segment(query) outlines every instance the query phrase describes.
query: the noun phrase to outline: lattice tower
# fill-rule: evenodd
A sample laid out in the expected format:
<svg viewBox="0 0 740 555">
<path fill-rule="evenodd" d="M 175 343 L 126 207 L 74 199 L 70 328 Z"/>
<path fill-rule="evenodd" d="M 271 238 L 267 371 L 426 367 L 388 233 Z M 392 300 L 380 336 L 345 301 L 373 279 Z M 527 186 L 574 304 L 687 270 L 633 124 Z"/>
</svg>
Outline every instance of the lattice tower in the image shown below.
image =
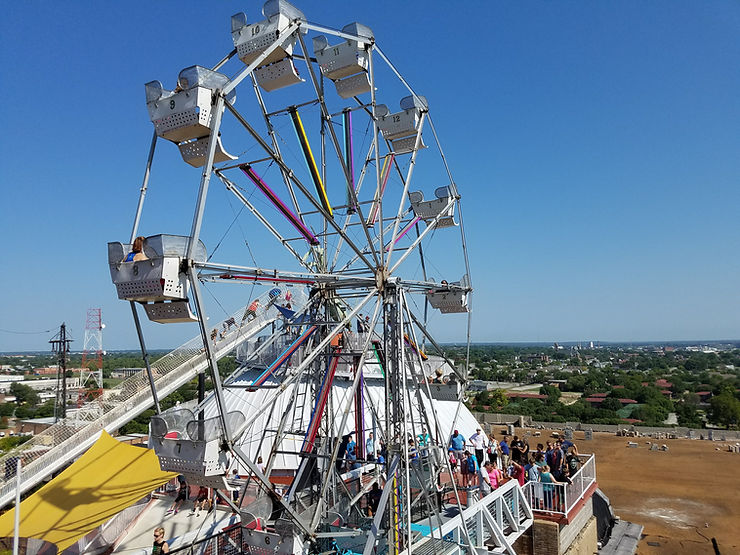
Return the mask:
<svg viewBox="0 0 740 555">
<path fill-rule="evenodd" d="M 102 343 L 102 310 L 98 308 L 89 308 L 87 312 L 80 379 L 80 388 L 78 394 L 78 408 L 87 400 L 96 398 L 102 394 L 103 388 L 102 363 L 103 350 Z"/>
</svg>

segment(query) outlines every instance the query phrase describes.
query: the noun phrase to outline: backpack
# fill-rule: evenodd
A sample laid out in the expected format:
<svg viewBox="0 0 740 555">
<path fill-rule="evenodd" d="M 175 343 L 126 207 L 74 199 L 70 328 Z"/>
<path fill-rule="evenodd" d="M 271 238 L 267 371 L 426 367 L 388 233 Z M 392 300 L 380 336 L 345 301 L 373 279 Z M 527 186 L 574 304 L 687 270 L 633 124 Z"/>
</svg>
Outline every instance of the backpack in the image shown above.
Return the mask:
<svg viewBox="0 0 740 555">
<path fill-rule="evenodd" d="M 470 456 L 469 456 L 467 461 L 468 467 L 469 472 L 472 473 L 476 471 L 476 461 L 475 457 L 472 455 Z"/>
<path fill-rule="evenodd" d="M 571 455 L 573 456 L 568 457 L 567 461 L 568 467 L 571 472 L 571 473 L 575 473 L 578 469 L 579 464 L 579 460 L 577 456 Z"/>
</svg>

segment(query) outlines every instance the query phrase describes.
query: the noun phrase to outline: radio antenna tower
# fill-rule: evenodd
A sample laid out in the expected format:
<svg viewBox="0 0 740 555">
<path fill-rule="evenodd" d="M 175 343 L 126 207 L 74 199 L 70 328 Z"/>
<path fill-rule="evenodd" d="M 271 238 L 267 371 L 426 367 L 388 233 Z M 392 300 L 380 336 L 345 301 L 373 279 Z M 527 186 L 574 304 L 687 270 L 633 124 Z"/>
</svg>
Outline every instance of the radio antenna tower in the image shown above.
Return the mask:
<svg viewBox="0 0 740 555">
<path fill-rule="evenodd" d="M 88 399 L 92 400 L 102 394 L 103 388 L 102 363 L 103 350 L 102 345 L 102 330 L 105 326 L 102 322 L 102 312 L 100 308 L 91 308 L 87 310 L 80 380 L 80 388 L 78 394 L 78 408 Z"/>
<path fill-rule="evenodd" d="M 66 417 L 66 403 L 67 399 L 66 388 L 66 370 L 67 354 L 69 351 L 69 345 L 72 340 L 67 338 L 66 327 L 65 323 L 62 323 L 58 334 L 48 342 L 52 344 L 52 352 L 58 354 L 57 384 L 54 414 L 55 422 Z"/>
</svg>

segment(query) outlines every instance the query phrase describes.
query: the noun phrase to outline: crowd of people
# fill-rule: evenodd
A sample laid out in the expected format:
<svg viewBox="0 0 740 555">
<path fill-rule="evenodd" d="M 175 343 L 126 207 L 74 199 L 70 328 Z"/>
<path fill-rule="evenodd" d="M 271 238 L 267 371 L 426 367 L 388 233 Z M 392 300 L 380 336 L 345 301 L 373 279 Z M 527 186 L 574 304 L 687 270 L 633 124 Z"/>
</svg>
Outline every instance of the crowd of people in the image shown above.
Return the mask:
<svg viewBox="0 0 740 555">
<path fill-rule="evenodd" d="M 570 483 L 570 479 L 579 469 L 581 464 L 575 444 L 567 440 L 546 441 L 545 444 L 539 443 L 532 449 L 527 438 L 523 437 L 504 435 L 499 442 L 493 433 L 487 436 L 478 427 L 473 434 L 466 439 L 458 430 L 454 430 L 448 442 L 448 457 L 458 486 L 465 488 L 479 488 L 481 495 L 486 495 L 511 479 L 516 479 L 522 487 L 527 482 L 534 482 L 541 485 L 533 488 L 535 508 L 546 510 L 560 510 L 561 499 L 557 492 L 556 485 Z"/>
</svg>

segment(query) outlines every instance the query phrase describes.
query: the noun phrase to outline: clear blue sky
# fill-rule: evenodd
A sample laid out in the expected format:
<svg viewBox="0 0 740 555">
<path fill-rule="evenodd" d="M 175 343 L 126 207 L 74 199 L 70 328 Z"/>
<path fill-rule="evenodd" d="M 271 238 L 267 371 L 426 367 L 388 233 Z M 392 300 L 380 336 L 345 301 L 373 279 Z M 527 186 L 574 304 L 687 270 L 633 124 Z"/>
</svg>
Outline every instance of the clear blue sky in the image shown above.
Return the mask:
<svg viewBox="0 0 740 555">
<path fill-rule="evenodd" d="M 310 20 L 338 28 L 355 19 L 373 28 L 378 43 L 420 94 L 426 94 L 463 199 L 475 289 L 473 341 L 666 340 L 740 338 L 740 4 L 735 1 L 697 2 L 454 2 L 423 1 L 356 3 L 336 1 L 296 2 Z M 0 346 L 0 351 L 46 349 L 50 334 L 10 334 L 54 329 L 66 320 L 81 349 L 86 309 L 101 306 L 106 324 L 104 343 L 108 349 L 137 347 L 128 304 L 117 300 L 106 263 L 106 242 L 128 238 L 152 129 L 144 101 L 143 83 L 156 78 L 172 86 L 179 70 L 194 63 L 211 66 L 230 49 L 229 16 L 245 10 L 250 21 L 260 19 L 261 2 L 25 2 L 8 3 L 0 24 L 3 117 L 0 218 L 4 247 L 0 286 Z M 196 334 L 195 327 L 146 325 L 150 348 L 169 348 Z M 154 171 L 153 180 L 191 207 L 198 181 L 191 171 L 188 182 Z M 181 227 L 161 230 L 150 219 L 143 232 L 188 232 L 193 210 L 160 217 Z M 462 340 L 465 328 L 438 323 L 441 340 Z"/>
</svg>

